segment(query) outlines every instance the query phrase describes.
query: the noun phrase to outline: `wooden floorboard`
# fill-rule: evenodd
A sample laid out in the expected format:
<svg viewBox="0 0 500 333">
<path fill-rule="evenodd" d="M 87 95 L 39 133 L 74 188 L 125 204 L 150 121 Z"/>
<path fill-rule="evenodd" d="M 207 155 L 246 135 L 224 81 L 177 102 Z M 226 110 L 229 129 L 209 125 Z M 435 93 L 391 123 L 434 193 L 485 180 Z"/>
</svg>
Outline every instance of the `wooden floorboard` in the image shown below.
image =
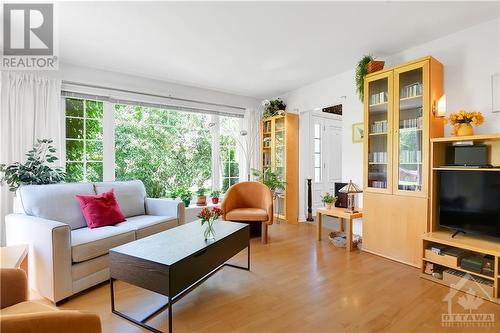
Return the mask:
<svg viewBox="0 0 500 333">
<path fill-rule="evenodd" d="M 449 309 L 443 299 L 449 291 L 446 287 L 419 278 L 418 269 L 370 254 L 358 251 L 348 254 L 325 240 L 319 243 L 315 239 L 315 227 L 309 224 L 290 225 L 276 224 L 269 227 L 269 244 L 261 244 L 259 238 L 252 239 L 251 272 L 225 267 L 184 298 L 174 305 L 173 327 L 175 332 L 438 332 L 500 332 L 500 323 L 492 328 L 445 328 L 441 326 L 441 315 Z M 73 297 L 59 308 L 84 310 L 97 312 L 101 318 L 104 332 L 147 332 L 110 312 L 109 285 L 103 284 Z M 162 297 L 118 281 L 116 285 L 118 309 L 134 316 L 143 317 L 165 301 Z M 474 313 L 492 313 L 500 319 L 500 306 L 485 301 Z M 162 313 L 149 323 L 166 332 L 166 314 Z M 233 262 L 245 265 L 246 255 L 244 251 Z M 452 312 L 466 313 L 455 299 Z M 460 292 L 457 297 L 464 296 Z"/>
</svg>

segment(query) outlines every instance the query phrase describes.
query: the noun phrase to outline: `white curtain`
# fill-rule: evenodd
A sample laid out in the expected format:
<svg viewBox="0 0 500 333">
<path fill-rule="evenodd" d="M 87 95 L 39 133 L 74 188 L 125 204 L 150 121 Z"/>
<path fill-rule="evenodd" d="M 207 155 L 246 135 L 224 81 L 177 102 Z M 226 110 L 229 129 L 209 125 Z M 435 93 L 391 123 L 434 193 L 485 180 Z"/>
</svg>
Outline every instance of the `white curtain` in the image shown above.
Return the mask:
<svg viewBox="0 0 500 333">
<path fill-rule="evenodd" d="M 61 80 L 43 77 L 32 73 L 21 73 L 2 71 L 0 82 L 0 163 L 9 164 L 18 161 L 24 162 L 27 151 L 31 149 L 36 139 L 53 139 L 58 154 L 62 154 L 62 129 L 61 125 L 63 118 L 60 107 L 61 93 Z M 4 217 L 12 211 L 13 195 L 5 184 L 1 187 L 0 200 L 0 222 L 1 244 L 5 245 Z"/>
<path fill-rule="evenodd" d="M 239 162 L 242 167 L 240 169 L 240 181 L 246 181 L 251 171 L 248 169 L 260 169 L 259 165 L 260 161 L 260 121 L 262 113 L 262 108 L 250 108 L 246 109 L 245 116 L 242 121 L 241 128 L 242 130 L 246 131 L 246 135 L 242 137 L 240 134 L 239 139 L 241 141 L 241 145 L 239 145 L 239 150 L 243 152 L 237 155 L 241 156 Z"/>
</svg>

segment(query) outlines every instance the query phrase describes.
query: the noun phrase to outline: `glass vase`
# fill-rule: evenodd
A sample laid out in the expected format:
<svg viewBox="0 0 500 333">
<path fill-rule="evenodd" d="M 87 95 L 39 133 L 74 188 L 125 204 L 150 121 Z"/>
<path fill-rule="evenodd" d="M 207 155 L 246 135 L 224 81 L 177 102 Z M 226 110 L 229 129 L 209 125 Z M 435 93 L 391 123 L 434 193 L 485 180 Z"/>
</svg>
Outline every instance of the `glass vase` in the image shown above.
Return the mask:
<svg viewBox="0 0 500 333">
<path fill-rule="evenodd" d="M 215 240 L 215 231 L 213 223 L 214 225 L 214 220 L 209 220 L 205 223 L 206 225 L 206 227 L 204 233 L 205 240 L 209 241 L 214 240 Z"/>
</svg>

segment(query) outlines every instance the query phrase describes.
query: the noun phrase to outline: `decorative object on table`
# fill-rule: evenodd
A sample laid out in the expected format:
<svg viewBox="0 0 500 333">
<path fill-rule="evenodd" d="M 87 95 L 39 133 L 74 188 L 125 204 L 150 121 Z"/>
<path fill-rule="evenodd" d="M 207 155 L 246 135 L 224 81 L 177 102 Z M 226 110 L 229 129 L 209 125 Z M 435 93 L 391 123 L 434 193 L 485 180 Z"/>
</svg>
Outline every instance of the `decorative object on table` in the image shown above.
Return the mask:
<svg viewBox="0 0 500 333">
<path fill-rule="evenodd" d="M 363 142 L 364 134 L 364 124 L 362 123 L 356 123 L 352 125 L 352 142 L 355 143 L 359 143 Z"/>
<path fill-rule="evenodd" d="M 339 190 L 344 187 L 347 183 L 340 182 L 336 182 L 335 184 L 334 182 L 334 196 L 338 198 L 337 199 L 335 202 L 335 207 L 343 208 L 347 208 L 347 194 L 345 193 L 340 193 Z"/>
<path fill-rule="evenodd" d="M 355 194 L 360 193 L 362 193 L 362 190 L 355 184 L 354 184 L 351 179 L 348 184 L 339 190 L 339 192 L 344 193 L 346 193 L 348 197 L 348 201 L 347 208 L 346 212 L 350 213 L 354 213 L 358 211 L 355 210 Z"/>
<path fill-rule="evenodd" d="M 277 115 L 281 115 L 285 114 L 286 104 L 282 101 L 281 97 L 273 100 L 264 100 L 262 103 L 263 108 L 264 106 L 264 111 L 262 117 L 264 119 L 272 117 Z"/>
<path fill-rule="evenodd" d="M 215 238 L 215 229 L 213 228 L 213 224 L 218 218 L 224 214 L 223 210 L 217 207 L 213 207 L 212 209 L 204 208 L 202 210 L 198 216 L 199 219 L 200 217 L 201 223 L 202 225 L 206 224 L 207 225 L 205 230 L 204 233 L 205 240 L 214 240 Z"/>
<path fill-rule="evenodd" d="M 312 180 L 311 178 L 307 178 L 307 193 L 308 197 L 307 201 L 308 205 L 307 210 L 307 216 L 306 221 L 310 222 L 314 221 L 313 217 L 312 216 Z"/>
<path fill-rule="evenodd" d="M 431 275 L 433 273 L 434 269 L 434 264 L 429 262 L 426 262 L 425 265 L 424 273 L 427 274 Z"/>
<path fill-rule="evenodd" d="M 192 197 L 192 192 L 188 190 L 182 190 L 180 193 L 180 197 L 182 202 L 184 203 L 185 207 L 189 207 Z"/>
<path fill-rule="evenodd" d="M 52 145 L 53 140 L 49 139 L 38 139 L 33 148 L 26 153 L 27 159 L 25 163 L 17 162 L 10 165 L 0 164 L 0 173 L 4 174 L 0 179 L 1 186 L 5 183 L 9 186 L 10 191 L 15 192 L 20 185 L 30 185 L 53 184 L 62 182 L 65 177 L 65 173 L 62 168 L 52 166 L 53 163 L 59 159 L 55 156 L 56 150 Z"/>
<path fill-rule="evenodd" d="M 332 195 L 331 194 L 327 192 L 321 198 L 322 202 L 325 204 L 325 208 L 327 209 L 331 209 L 333 205 L 337 199 L 337 198 Z"/>
<path fill-rule="evenodd" d="M 495 73 L 497 74 L 492 75 L 491 79 L 492 91 L 492 112 L 500 112 L 500 73 Z"/>
<path fill-rule="evenodd" d="M 365 55 L 358 63 L 356 67 L 355 77 L 356 85 L 356 90 L 359 97 L 362 102 L 364 99 L 364 79 L 366 75 L 383 69 L 385 62 L 383 61 L 377 61 L 373 56 L 369 55 Z"/>
<path fill-rule="evenodd" d="M 218 204 L 220 197 L 221 191 L 219 190 L 212 190 L 210 194 L 211 198 L 212 204 Z"/>
<path fill-rule="evenodd" d="M 454 136 L 470 136 L 474 134 L 472 125 L 477 126 L 483 124 L 484 118 L 481 112 L 469 112 L 461 110 L 457 113 L 451 113 L 449 117 L 445 119 L 445 123 L 449 122 L 452 126 L 451 134 Z"/>
<path fill-rule="evenodd" d="M 205 193 L 206 195 L 206 189 L 202 187 L 200 187 L 197 191 L 197 201 L 196 205 L 199 206 L 206 206 L 207 204 L 207 200 Z"/>
</svg>

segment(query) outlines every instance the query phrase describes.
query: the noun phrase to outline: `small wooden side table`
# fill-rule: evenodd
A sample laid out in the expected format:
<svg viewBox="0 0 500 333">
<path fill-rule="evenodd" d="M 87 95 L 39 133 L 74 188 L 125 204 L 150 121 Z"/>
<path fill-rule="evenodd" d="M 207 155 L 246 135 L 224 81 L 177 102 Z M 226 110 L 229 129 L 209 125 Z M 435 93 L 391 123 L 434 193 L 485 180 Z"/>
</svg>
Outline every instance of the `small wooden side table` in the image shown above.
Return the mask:
<svg viewBox="0 0 500 333">
<path fill-rule="evenodd" d="M 352 214 L 347 212 L 346 208 L 334 207 L 330 208 L 332 209 L 320 208 L 317 209 L 316 224 L 317 236 L 317 240 L 321 242 L 322 234 L 322 217 L 323 215 L 335 217 L 339 218 L 339 223 L 341 231 L 344 231 L 343 224 L 343 220 L 346 220 L 346 225 L 347 229 L 346 234 L 346 238 L 347 242 L 346 247 L 346 251 L 353 251 L 353 228 L 352 223 L 353 219 L 362 218 L 363 214 L 361 208 L 356 208 L 357 212 Z"/>
<path fill-rule="evenodd" d="M 14 246 L 0 247 L 0 256 L 1 260 L 0 265 L 1 268 L 19 268 L 23 269 L 28 276 L 28 245 L 16 245 Z"/>
</svg>

